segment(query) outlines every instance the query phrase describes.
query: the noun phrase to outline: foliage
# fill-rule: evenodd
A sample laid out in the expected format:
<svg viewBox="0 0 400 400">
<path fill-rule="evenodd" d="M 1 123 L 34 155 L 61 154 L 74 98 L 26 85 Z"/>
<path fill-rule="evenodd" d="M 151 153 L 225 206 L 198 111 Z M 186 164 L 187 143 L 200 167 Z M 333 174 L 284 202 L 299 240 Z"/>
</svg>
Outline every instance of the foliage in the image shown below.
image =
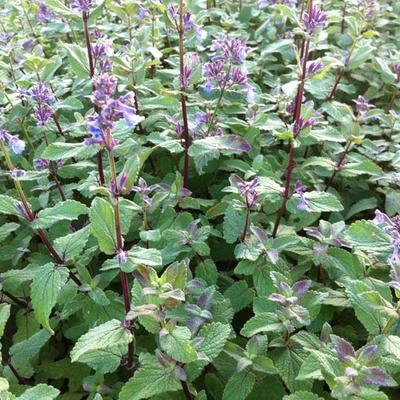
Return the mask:
<svg viewBox="0 0 400 400">
<path fill-rule="evenodd" d="M 0 273 L 1 400 L 133 400 L 146 399 L 239 400 L 265 398 L 272 400 L 396 400 L 400 381 L 400 94 L 400 3 L 395 1 L 351 0 L 196 0 L 117 0 L 24 0 L 2 2 L 0 23 Z"/>
</svg>

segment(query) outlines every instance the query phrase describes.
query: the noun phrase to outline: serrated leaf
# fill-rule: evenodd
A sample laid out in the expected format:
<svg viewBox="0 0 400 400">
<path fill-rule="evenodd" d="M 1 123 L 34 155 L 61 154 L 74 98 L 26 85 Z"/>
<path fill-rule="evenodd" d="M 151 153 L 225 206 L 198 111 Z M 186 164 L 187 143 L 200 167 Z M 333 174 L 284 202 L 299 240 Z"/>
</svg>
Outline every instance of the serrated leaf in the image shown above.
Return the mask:
<svg viewBox="0 0 400 400">
<path fill-rule="evenodd" d="M 79 255 L 85 247 L 89 237 L 90 229 L 89 225 L 77 231 L 62 237 L 58 238 L 54 241 L 54 246 L 57 252 L 63 260 L 70 260 Z"/>
<path fill-rule="evenodd" d="M 10 315 L 10 313 L 11 305 L 3 303 L 1 304 L 0 305 L 0 338 L 3 336 L 4 332 L 5 326 Z"/>
<path fill-rule="evenodd" d="M 65 48 L 66 48 L 70 65 L 72 70 L 76 75 L 80 79 L 88 79 L 89 75 L 88 60 L 87 54 L 85 50 L 79 46 L 74 44 L 65 44 Z"/>
<path fill-rule="evenodd" d="M 252 390 L 254 386 L 256 379 L 255 375 L 251 372 L 245 370 L 231 376 L 226 385 L 223 394 L 223 400 L 245 400 Z"/>
<path fill-rule="evenodd" d="M 303 195 L 307 201 L 308 205 L 308 211 L 315 212 L 329 212 L 340 211 L 344 209 L 340 202 L 333 194 L 324 192 L 313 191 L 311 192 L 307 192 Z M 301 213 L 302 211 L 297 210 L 297 206 L 301 198 L 294 196 L 288 203 L 288 209 L 292 212 L 297 213 Z"/>
<path fill-rule="evenodd" d="M 18 202 L 13 198 L 9 196 L 4 195 L 0 195 L 0 214 L 7 214 L 11 215 L 22 216 L 21 215 L 17 207 Z"/>
<path fill-rule="evenodd" d="M 255 293 L 253 289 L 249 289 L 247 283 L 243 281 L 236 282 L 227 289 L 224 294 L 226 297 L 230 299 L 233 310 L 237 312 L 248 306 L 252 302 Z"/>
<path fill-rule="evenodd" d="M 36 274 L 31 285 L 31 292 L 32 304 L 36 320 L 47 330 L 51 333 L 54 333 L 49 324 L 49 316 L 52 309 L 55 305 L 60 291 L 67 281 L 69 274 L 68 270 L 63 267 L 55 267 L 52 262 L 41 267 L 39 271 Z"/>
<path fill-rule="evenodd" d="M 20 226 L 19 224 L 15 223 L 6 223 L 1 226 L 0 235 L 0 242 L 1 242 L 7 238 L 9 234 L 17 230 Z"/>
<path fill-rule="evenodd" d="M 19 400 L 52 400 L 57 398 L 60 393 L 61 392 L 57 389 L 51 386 L 44 384 L 40 384 L 28 389 L 21 395 L 16 399 Z"/>
<path fill-rule="evenodd" d="M 245 214 L 241 213 L 237 210 L 231 205 L 226 209 L 225 213 L 223 225 L 223 232 L 224 238 L 227 243 L 235 243 L 241 234 L 244 228 L 245 218 Z"/>
<path fill-rule="evenodd" d="M 296 393 L 289 395 L 284 396 L 283 400 L 323 400 L 322 398 L 317 395 L 307 391 L 297 391 Z"/>
<path fill-rule="evenodd" d="M 247 321 L 240 332 L 242 336 L 250 337 L 258 333 L 265 332 L 278 332 L 282 331 L 283 327 L 276 314 L 271 313 L 267 312 L 268 313 L 261 313 L 256 315 Z"/>
<path fill-rule="evenodd" d="M 32 223 L 33 228 L 47 228 L 62 220 L 72 221 L 76 219 L 83 214 L 87 214 L 88 208 L 83 204 L 77 201 L 73 200 L 67 200 L 57 204 L 53 207 L 44 209 L 37 214 L 37 217 Z"/>
<path fill-rule="evenodd" d="M 196 360 L 198 357 L 196 350 L 192 346 L 190 342 L 191 335 L 191 331 L 186 327 L 180 327 L 176 326 L 171 332 L 160 337 L 160 345 L 163 351 L 175 360 L 184 363 L 189 363 Z"/>
<path fill-rule="evenodd" d="M 372 222 L 363 220 L 354 223 L 345 231 L 345 238 L 346 242 L 357 249 L 373 253 L 390 252 L 392 248 L 391 243 L 390 236 Z"/>
<path fill-rule="evenodd" d="M 90 209 L 91 233 L 97 238 L 99 245 L 101 251 L 110 255 L 115 253 L 116 245 L 116 234 L 114 218 L 114 211 L 111 205 L 106 200 L 96 197 L 93 201 Z"/>
<path fill-rule="evenodd" d="M 108 353 L 113 354 L 114 350 L 122 346 L 126 347 L 132 341 L 133 337 L 130 331 L 122 325 L 120 321 L 114 319 L 91 329 L 85 334 L 78 339 L 70 354 L 72 362 L 88 362 L 91 358 L 95 357 L 97 352 L 101 355 L 105 355 Z"/>
<path fill-rule="evenodd" d="M 168 392 L 181 390 L 181 384 L 172 374 L 160 365 L 155 356 L 145 353 L 141 353 L 139 357 L 139 364 L 140 366 L 133 377 L 123 386 L 119 395 L 119 400 L 137 400 L 146 399 L 156 395 Z"/>
<path fill-rule="evenodd" d="M 31 377 L 35 373 L 29 361 L 38 354 L 40 350 L 47 342 L 51 336 L 49 332 L 45 330 L 41 330 L 31 336 L 27 339 L 22 341 L 15 344 L 10 348 L 9 353 L 11 357 L 11 361 L 13 365 L 16 369 L 22 376 L 27 378 Z"/>
<path fill-rule="evenodd" d="M 51 144 L 45 148 L 41 156 L 45 159 L 55 161 L 59 160 L 63 160 L 73 158 L 80 159 L 87 159 L 92 157 L 96 154 L 98 150 L 97 146 L 87 146 L 83 143 L 69 143 L 57 142 Z"/>
<path fill-rule="evenodd" d="M 228 338 L 230 334 L 231 329 L 230 325 L 219 323 L 221 322 L 213 322 L 203 326 L 200 330 L 198 334 L 199 337 L 205 338 L 198 348 L 198 351 L 204 354 L 211 360 L 217 357 L 223 349 Z"/>
</svg>

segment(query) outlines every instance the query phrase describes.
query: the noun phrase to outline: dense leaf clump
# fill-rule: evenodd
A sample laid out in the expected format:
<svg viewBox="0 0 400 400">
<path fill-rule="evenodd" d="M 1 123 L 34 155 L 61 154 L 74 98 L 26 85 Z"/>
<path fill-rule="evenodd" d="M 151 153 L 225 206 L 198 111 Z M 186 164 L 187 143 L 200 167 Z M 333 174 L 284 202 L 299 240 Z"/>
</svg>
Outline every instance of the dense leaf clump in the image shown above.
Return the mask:
<svg viewBox="0 0 400 400">
<path fill-rule="evenodd" d="M 400 5 L 398 1 L 348 0 L 187 0 L 24 0 L 2 2 L 0 21 L 0 319 L 1 355 L 0 400 L 138 400 L 142 399 L 251 400 L 395 400 L 399 397 L 400 357 Z"/>
</svg>

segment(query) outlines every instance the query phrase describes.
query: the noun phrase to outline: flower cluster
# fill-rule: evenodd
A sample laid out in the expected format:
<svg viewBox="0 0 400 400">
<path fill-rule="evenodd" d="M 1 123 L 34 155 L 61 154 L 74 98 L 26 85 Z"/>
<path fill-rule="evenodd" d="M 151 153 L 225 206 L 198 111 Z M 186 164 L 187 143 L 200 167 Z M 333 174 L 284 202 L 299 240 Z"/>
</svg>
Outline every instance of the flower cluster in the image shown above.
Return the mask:
<svg viewBox="0 0 400 400">
<path fill-rule="evenodd" d="M 50 161 L 42 158 L 38 159 L 34 159 L 33 161 L 33 164 L 36 170 L 40 171 L 42 170 L 49 169 L 50 165 L 51 165 Z M 61 167 L 64 163 L 64 161 L 62 160 L 57 160 L 55 165 L 57 168 Z"/>
<path fill-rule="evenodd" d="M 235 174 L 232 178 L 232 182 L 236 187 L 238 189 L 241 196 L 245 202 L 246 208 L 249 209 L 256 205 L 260 194 L 257 189 L 258 183 L 258 178 L 256 177 L 252 180 L 248 182 L 245 181 Z"/>
<path fill-rule="evenodd" d="M 320 61 L 313 61 L 308 65 L 307 72 L 308 77 L 312 75 L 316 74 L 321 71 L 324 66 L 322 62 Z"/>
<path fill-rule="evenodd" d="M 306 189 L 302 183 L 302 182 L 298 180 L 296 183 L 295 188 L 295 193 L 300 196 L 300 201 L 297 206 L 297 209 L 300 211 L 307 211 L 309 206 L 307 201 L 305 198 L 304 194 Z"/>
<path fill-rule="evenodd" d="M 309 10 L 304 13 L 303 21 L 303 25 L 306 31 L 309 35 L 313 35 L 315 31 L 319 28 L 323 28 L 327 26 L 327 15 L 318 8 L 314 6 Z"/>
<path fill-rule="evenodd" d="M 113 99 L 116 90 L 117 82 L 117 78 L 108 74 L 104 73 L 95 77 L 93 81 L 95 89 L 91 97 L 92 102 L 99 108 L 100 112 L 96 115 L 87 117 L 89 131 L 93 134 L 91 138 L 85 140 L 85 144 L 89 145 L 96 144 L 106 144 L 106 130 L 112 130 L 116 122 L 122 119 L 125 121 L 126 125 L 132 127 L 136 125 L 139 120 L 134 107 L 134 94 L 131 92 L 117 99 Z M 111 146 L 117 144 L 114 140 Z"/>
<path fill-rule="evenodd" d="M 246 45 L 245 41 L 241 39 L 236 39 L 224 38 L 224 39 L 214 41 L 211 47 L 211 51 L 217 51 L 217 55 L 212 58 L 212 61 L 204 65 L 202 69 L 203 74 L 206 80 L 204 91 L 209 94 L 213 88 L 213 84 L 217 86 L 220 90 L 226 90 L 234 85 L 238 85 L 247 90 L 249 102 L 252 100 L 253 94 L 253 89 L 248 82 L 246 69 L 242 67 L 236 66 L 236 64 L 243 64 L 246 58 L 249 49 Z"/>
<path fill-rule="evenodd" d="M 85 13 L 88 13 L 90 10 L 93 4 L 92 5 L 92 0 L 72 0 L 70 5 L 72 9 Z"/>
<path fill-rule="evenodd" d="M 98 66 L 100 72 L 112 72 L 112 62 L 110 57 L 114 55 L 114 52 L 112 48 L 112 41 L 104 35 L 102 35 L 98 29 L 95 29 L 93 36 L 96 42 L 91 45 L 94 62 L 94 67 Z"/>
<path fill-rule="evenodd" d="M 154 191 L 158 189 L 164 191 L 166 191 L 170 189 L 169 185 L 165 184 L 158 184 L 148 185 L 146 181 L 142 178 L 139 178 L 138 183 L 138 185 L 132 187 L 132 191 L 141 195 L 142 199 L 146 206 L 150 207 L 152 204 L 152 199 L 150 198 L 150 194 L 154 192 Z"/>
<path fill-rule="evenodd" d="M 304 118 L 303 117 L 299 117 L 295 122 L 293 125 L 293 129 L 294 137 L 298 137 L 303 130 L 313 127 L 317 122 L 316 122 L 315 118 L 309 118 L 308 120 L 304 120 Z"/>
<path fill-rule="evenodd" d="M 183 14 L 183 28 L 184 32 L 189 32 L 190 30 L 194 30 L 195 34 L 197 40 L 200 41 L 204 40 L 207 36 L 207 32 L 203 28 L 203 27 L 199 25 L 194 21 L 193 17 L 192 12 L 188 11 Z M 168 7 L 168 13 L 173 22 L 179 31 L 178 25 L 179 27 L 179 11 L 174 5 L 170 4 Z"/>
<path fill-rule="evenodd" d="M 48 88 L 44 85 L 45 84 L 41 82 L 28 90 L 20 90 L 20 94 L 24 95 L 37 104 L 37 107 L 35 111 L 34 117 L 36 121 L 39 126 L 43 126 L 47 124 L 53 116 L 54 112 L 51 106 L 55 103 L 55 99 Z"/>
<path fill-rule="evenodd" d="M 211 50 L 218 53 L 213 57 L 212 61 L 218 61 L 220 60 L 229 65 L 242 64 L 245 62 L 248 53 L 250 49 L 247 45 L 245 40 L 240 38 L 233 38 L 225 37 L 225 38 L 212 41 Z"/>
<path fill-rule="evenodd" d="M 24 150 L 26 146 L 24 141 L 20 140 L 18 136 L 19 135 L 14 135 L 8 134 L 10 133 L 5 130 L 0 130 L 0 141 L 7 141 L 7 144 L 10 149 L 16 154 L 21 154 Z"/>
<path fill-rule="evenodd" d="M 374 108 L 374 106 L 367 101 L 363 96 L 359 95 L 357 99 L 352 101 L 356 104 L 356 108 L 359 115 L 359 119 L 363 120 L 366 116 L 368 113 L 370 109 Z"/>
<path fill-rule="evenodd" d="M 15 180 L 16 180 L 24 176 L 25 176 L 26 172 L 25 170 L 17 168 L 15 168 L 9 171 L 9 173 L 10 177 Z"/>
<path fill-rule="evenodd" d="M 195 130 L 192 134 L 192 138 L 195 139 L 199 137 L 203 138 L 210 136 L 220 136 L 223 132 L 218 123 L 218 120 L 215 116 L 213 120 L 213 114 L 210 110 L 206 112 L 200 112 L 196 113 L 195 118 L 196 125 Z M 210 125 L 212 121 L 212 127 Z"/>
<path fill-rule="evenodd" d="M 388 260 L 391 263 L 395 265 L 400 265 L 400 216 L 397 216 L 392 219 L 386 214 L 376 209 L 375 213 L 375 217 L 373 220 L 374 223 L 378 225 L 384 225 L 384 229 L 391 237 L 391 242 L 393 246 L 393 251 Z"/>
<path fill-rule="evenodd" d="M 359 3 L 359 7 L 360 5 L 362 15 L 366 18 L 369 19 L 376 17 L 379 12 L 379 4 L 377 1 L 373 0 L 360 0 Z"/>
<path fill-rule="evenodd" d="M 38 8 L 37 9 L 37 17 L 40 24 L 43 24 L 47 22 L 51 21 L 55 18 L 57 14 L 50 9 L 45 5 L 43 1 L 39 1 L 37 4 Z"/>
</svg>

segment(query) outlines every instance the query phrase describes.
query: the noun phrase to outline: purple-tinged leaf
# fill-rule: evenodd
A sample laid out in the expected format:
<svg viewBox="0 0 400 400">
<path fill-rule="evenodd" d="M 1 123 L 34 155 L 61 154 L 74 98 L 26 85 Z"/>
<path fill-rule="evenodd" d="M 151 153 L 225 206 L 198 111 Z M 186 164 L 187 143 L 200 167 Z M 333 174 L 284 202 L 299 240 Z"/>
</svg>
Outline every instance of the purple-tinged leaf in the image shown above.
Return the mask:
<svg viewBox="0 0 400 400">
<path fill-rule="evenodd" d="M 356 356 L 353 346 L 343 338 L 333 335 L 331 335 L 331 341 L 340 361 L 344 362 L 350 359 L 354 359 Z"/>
<path fill-rule="evenodd" d="M 377 345 L 369 345 L 365 347 L 364 347 L 360 352 L 358 359 L 362 361 L 367 362 L 371 361 L 373 359 L 378 347 Z"/>
<path fill-rule="evenodd" d="M 397 384 L 390 375 L 389 375 L 382 369 L 378 367 L 369 367 L 362 370 L 365 375 L 364 380 L 363 380 L 365 384 L 369 384 L 381 386 L 385 386 L 390 387 L 397 386 Z"/>
<path fill-rule="evenodd" d="M 307 291 L 308 291 L 312 284 L 312 281 L 310 280 L 303 280 L 295 283 L 292 288 L 298 298 L 300 299 L 304 297 Z"/>
</svg>

